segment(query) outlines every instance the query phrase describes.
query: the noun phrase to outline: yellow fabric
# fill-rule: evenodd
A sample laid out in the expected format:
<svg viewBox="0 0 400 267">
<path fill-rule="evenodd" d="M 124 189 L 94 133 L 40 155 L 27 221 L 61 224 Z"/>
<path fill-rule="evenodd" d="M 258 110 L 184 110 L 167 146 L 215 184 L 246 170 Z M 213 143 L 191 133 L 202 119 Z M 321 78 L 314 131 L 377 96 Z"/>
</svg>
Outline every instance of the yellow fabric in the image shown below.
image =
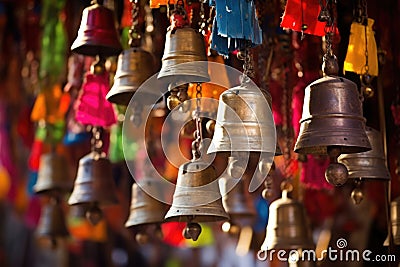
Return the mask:
<svg viewBox="0 0 400 267">
<path fill-rule="evenodd" d="M 164 6 L 168 4 L 168 2 L 171 4 L 175 4 L 176 1 L 174 0 L 150 0 L 150 8 L 158 8 L 163 5 L 164 5 Z"/>
<path fill-rule="evenodd" d="M 349 43 L 345 60 L 344 65 L 344 71 L 349 71 L 354 72 L 361 75 L 365 73 L 365 66 L 366 62 L 365 51 L 365 26 L 356 22 L 352 22 Z M 372 28 L 375 20 L 368 18 L 367 35 L 368 57 L 369 74 L 373 76 L 378 76 L 378 67 L 377 48 L 373 30 Z"/>
<path fill-rule="evenodd" d="M 205 224 L 200 224 L 202 229 L 201 233 L 197 240 L 195 241 L 194 241 L 191 239 L 185 239 L 187 247 L 193 247 L 191 248 L 197 247 L 201 247 L 213 245 L 214 241 L 214 235 L 212 230 L 210 226 Z"/>
</svg>

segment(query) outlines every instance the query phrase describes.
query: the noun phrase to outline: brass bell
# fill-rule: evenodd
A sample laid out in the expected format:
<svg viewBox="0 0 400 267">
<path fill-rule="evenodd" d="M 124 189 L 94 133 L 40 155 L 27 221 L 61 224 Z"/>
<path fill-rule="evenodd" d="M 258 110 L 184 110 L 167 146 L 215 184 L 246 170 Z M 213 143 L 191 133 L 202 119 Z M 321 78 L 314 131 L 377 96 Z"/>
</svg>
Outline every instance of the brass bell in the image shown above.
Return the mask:
<svg viewBox="0 0 400 267">
<path fill-rule="evenodd" d="M 119 40 L 119 36 L 115 26 L 115 20 L 113 11 L 95 2 L 96 3 L 84 9 L 82 15 L 81 22 L 77 37 L 71 46 L 71 50 L 76 53 L 88 56 L 94 56 L 99 55 L 103 57 L 116 56 L 122 51 L 122 46 Z"/>
<path fill-rule="evenodd" d="M 148 52 L 138 47 L 134 47 L 123 51 L 120 55 L 119 54 L 117 69 L 114 79 L 114 84 L 106 96 L 107 100 L 115 104 L 127 106 L 135 92 L 142 84 L 145 81 L 155 73 L 154 66 L 154 57 Z M 144 93 L 144 89 L 141 93 Z"/>
<path fill-rule="evenodd" d="M 38 226 L 36 230 L 36 235 L 41 238 L 49 238 L 52 243 L 52 247 L 56 246 L 56 239 L 60 237 L 68 237 L 69 233 L 66 225 L 64 213 L 60 204 L 56 199 L 51 199 L 49 203 L 44 206 L 39 221 Z"/>
<path fill-rule="evenodd" d="M 223 92 L 220 96 L 214 133 L 212 141 L 207 153 L 236 151 L 251 152 L 261 152 L 274 153 L 277 147 L 275 127 L 270 106 L 271 98 L 269 94 L 261 90 L 252 82 L 246 82 L 238 86 L 231 88 Z"/>
<path fill-rule="evenodd" d="M 283 190 L 281 198 L 272 202 L 269 208 L 269 213 L 268 224 L 266 230 L 266 237 L 261 247 L 262 250 L 281 249 L 313 249 L 314 247 L 313 241 L 311 237 L 311 232 L 309 228 L 304 207 L 301 203 L 287 197 L 287 191 Z"/>
<path fill-rule="evenodd" d="M 223 207 L 215 169 L 212 165 L 209 165 L 201 160 L 194 160 L 180 166 L 172 204 L 165 217 L 166 221 L 206 222 L 210 222 L 228 219 L 229 217 Z"/>
<path fill-rule="evenodd" d="M 116 195 L 115 182 L 114 184 L 112 173 L 112 165 L 108 158 L 95 152 L 92 152 L 80 159 L 77 175 L 75 182 L 73 191 L 68 202 L 69 205 L 84 205 L 88 207 L 86 215 L 91 223 L 96 224 L 102 217 L 99 206 L 114 204 L 118 202 Z"/>
<path fill-rule="evenodd" d="M 328 154 L 329 147 L 339 147 L 339 154 L 347 154 L 363 152 L 370 150 L 371 146 L 365 131 L 365 119 L 362 114 L 362 105 L 356 84 L 349 80 L 344 78 L 331 75 L 320 78 L 307 86 L 305 93 L 302 117 L 300 121 L 300 132 L 295 145 L 294 151 L 301 154 L 318 154 L 316 155 Z"/>
<path fill-rule="evenodd" d="M 130 215 L 125 225 L 127 227 L 138 226 L 138 225 L 155 223 L 156 224 L 163 223 L 165 215 L 168 209 L 168 205 L 156 199 L 151 196 L 153 191 L 157 196 L 162 190 L 161 184 L 154 178 L 144 178 L 141 182 L 141 186 L 136 183 L 133 184 L 132 189 L 131 205 L 130 210 Z M 144 191 L 140 186 L 145 187 Z M 148 191 L 151 195 L 147 194 Z M 156 190 L 159 193 L 155 193 Z"/>
<path fill-rule="evenodd" d="M 53 191 L 64 192 L 68 192 L 72 190 L 73 183 L 69 180 L 68 173 L 67 163 L 65 157 L 61 156 L 54 152 L 50 153 L 44 154 L 40 157 L 40 163 L 38 173 L 38 178 L 36 183 L 34 187 L 35 192 L 39 194 L 52 192 Z"/>
<path fill-rule="evenodd" d="M 369 127 L 366 127 L 366 133 L 369 139 L 370 144 L 372 149 L 366 152 L 350 154 L 343 154 L 339 156 L 338 161 L 342 163 L 347 167 L 349 174 L 348 178 L 355 179 L 371 179 L 390 180 L 390 174 L 388 169 L 386 165 L 386 160 L 383 147 L 382 137 L 379 131 Z"/>
<path fill-rule="evenodd" d="M 390 206 L 391 208 L 391 225 L 392 229 L 393 241 L 395 245 L 400 245 L 400 201 L 400 197 L 397 197 L 396 199 L 392 201 Z"/>
<path fill-rule="evenodd" d="M 184 27 L 175 29 L 170 28 L 166 35 L 166 39 L 162 61 L 162 66 L 157 78 L 167 83 L 165 84 L 178 83 L 203 82 L 211 81 L 208 72 L 208 67 L 205 44 L 203 35 L 194 29 L 189 27 Z"/>
</svg>

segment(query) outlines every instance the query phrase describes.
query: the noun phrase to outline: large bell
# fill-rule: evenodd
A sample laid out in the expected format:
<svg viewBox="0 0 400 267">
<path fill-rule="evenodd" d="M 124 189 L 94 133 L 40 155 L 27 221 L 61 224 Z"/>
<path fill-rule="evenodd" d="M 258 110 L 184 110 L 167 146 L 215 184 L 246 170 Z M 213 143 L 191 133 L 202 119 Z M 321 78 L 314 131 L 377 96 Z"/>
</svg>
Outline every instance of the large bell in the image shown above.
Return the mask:
<svg viewBox="0 0 400 267">
<path fill-rule="evenodd" d="M 122 50 L 122 46 L 119 40 L 119 36 L 115 26 L 114 11 L 96 3 L 84 9 L 82 15 L 81 22 L 77 37 L 71 46 L 71 50 L 76 53 L 88 56 L 94 56 L 99 55 L 104 57 L 115 56 L 119 54 Z"/>
<path fill-rule="evenodd" d="M 198 82 L 208 82 L 210 79 L 208 72 L 208 68 L 205 44 L 203 35 L 194 29 L 189 27 L 184 27 L 175 29 L 170 28 L 166 35 L 166 39 L 162 61 L 162 67 L 158 75 L 158 79 L 162 80 L 169 84 L 179 82 L 183 83 Z M 180 64 L 183 63 L 189 63 L 189 61 L 196 64 Z"/>
<path fill-rule="evenodd" d="M 213 139 L 207 153 L 236 151 L 249 152 L 262 152 L 273 153 L 278 150 L 275 135 L 275 127 L 270 106 L 271 98 L 269 94 L 261 90 L 252 82 L 247 82 L 235 87 L 231 88 L 223 92 L 220 96 Z"/>
<path fill-rule="evenodd" d="M 140 186 L 136 183 L 133 184 L 132 189 L 131 205 L 130 210 L 130 215 L 125 225 L 127 227 L 137 226 L 140 225 L 154 223 L 158 224 L 163 222 L 166 213 L 168 209 L 168 205 L 164 203 L 159 201 L 151 196 L 153 191 L 156 196 L 162 191 L 162 188 L 160 182 L 153 178 L 144 178 L 141 182 Z M 145 187 L 145 191 L 141 188 L 141 187 Z"/>
<path fill-rule="evenodd" d="M 383 147 L 382 137 L 379 131 L 369 127 L 366 127 L 366 133 L 369 139 L 370 144 L 372 149 L 369 151 L 360 153 L 346 154 L 339 156 L 338 161 L 342 163 L 347 167 L 349 174 L 348 178 L 357 179 L 373 179 L 390 180 L 390 174 L 388 169 L 386 165 L 386 160 Z"/>
<path fill-rule="evenodd" d="M 397 198 L 391 202 L 391 225 L 392 229 L 393 241 L 395 245 L 400 245 L 400 197 Z"/>
<path fill-rule="evenodd" d="M 313 241 L 311 237 L 311 232 L 309 228 L 304 207 L 301 203 L 287 197 L 287 191 L 284 190 L 281 198 L 272 202 L 269 208 L 269 213 L 268 224 L 266 230 L 266 237 L 262 246 L 261 249 L 266 251 L 273 249 L 313 249 L 314 247 Z"/>
<path fill-rule="evenodd" d="M 66 159 L 62 156 L 54 152 L 43 154 L 40 158 L 40 162 L 37 181 L 34 187 L 35 192 L 39 194 L 44 193 L 48 193 L 52 191 L 65 192 L 71 191 L 73 184 L 70 180 L 68 176 L 68 171 Z"/>
<path fill-rule="evenodd" d="M 180 166 L 177 181 L 175 192 L 174 192 L 172 205 L 165 217 L 166 221 L 208 222 L 211 222 L 220 220 L 224 220 L 229 218 L 223 207 L 215 169 L 212 165 L 209 165 L 201 160 L 194 160 Z"/>
<path fill-rule="evenodd" d="M 70 205 L 81 204 L 96 204 L 103 205 L 114 204 L 118 202 L 116 196 L 115 189 L 115 185 L 112 174 L 112 165 L 108 158 L 100 156 L 97 152 L 92 152 L 80 159 L 73 191 L 68 202 Z"/>
<path fill-rule="evenodd" d="M 121 105 L 127 106 L 129 103 L 133 95 L 140 86 L 145 81 L 155 73 L 154 66 L 154 58 L 150 53 L 140 48 L 134 47 L 123 51 L 120 55 L 119 54 L 117 69 L 114 79 L 114 83 L 106 97 L 108 101 Z"/>
<path fill-rule="evenodd" d="M 46 204 L 43 209 L 39 221 L 38 226 L 36 230 L 36 235 L 39 237 L 44 237 L 49 238 L 55 246 L 56 238 L 61 237 L 65 237 L 69 235 L 66 225 L 64 213 L 61 206 L 58 202 L 53 199 L 51 199 L 50 203 Z"/>
<path fill-rule="evenodd" d="M 340 148 L 340 153 L 345 154 L 364 152 L 370 150 L 371 146 L 365 131 L 365 119 L 362 113 L 362 105 L 356 84 L 349 80 L 341 77 L 333 76 L 326 76 L 315 81 L 306 87 L 305 93 L 302 117 L 300 121 L 301 124 L 300 131 L 294 150 L 298 153 L 303 154 L 327 154 L 330 147 L 335 146 Z"/>
</svg>

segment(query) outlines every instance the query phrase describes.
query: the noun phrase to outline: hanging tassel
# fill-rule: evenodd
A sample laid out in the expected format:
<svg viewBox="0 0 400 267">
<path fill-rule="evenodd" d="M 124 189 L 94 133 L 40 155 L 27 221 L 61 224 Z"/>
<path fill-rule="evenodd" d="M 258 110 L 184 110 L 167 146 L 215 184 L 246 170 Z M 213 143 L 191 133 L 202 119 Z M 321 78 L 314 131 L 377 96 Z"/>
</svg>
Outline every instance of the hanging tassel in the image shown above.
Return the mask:
<svg viewBox="0 0 400 267">
<path fill-rule="evenodd" d="M 366 72 L 365 68 L 366 62 L 366 43 L 367 41 L 368 61 L 368 73 L 373 76 L 378 76 L 378 64 L 377 47 L 375 39 L 374 34 L 373 28 L 374 20 L 369 18 L 367 27 L 361 24 L 362 23 L 354 22 L 352 23 L 350 33 L 349 43 L 345 60 L 344 65 L 344 71 L 354 72 L 360 75 L 364 74 Z M 365 36 L 365 29 L 366 31 L 366 39 Z"/>
<path fill-rule="evenodd" d="M 76 120 L 84 125 L 89 125 L 98 126 L 106 128 L 116 123 L 116 118 L 114 110 L 112 104 L 106 100 L 106 95 L 109 90 L 109 74 L 105 71 L 103 74 L 97 75 L 88 72 L 86 75 L 84 84 L 83 85 L 80 96 L 76 104 Z"/>
</svg>

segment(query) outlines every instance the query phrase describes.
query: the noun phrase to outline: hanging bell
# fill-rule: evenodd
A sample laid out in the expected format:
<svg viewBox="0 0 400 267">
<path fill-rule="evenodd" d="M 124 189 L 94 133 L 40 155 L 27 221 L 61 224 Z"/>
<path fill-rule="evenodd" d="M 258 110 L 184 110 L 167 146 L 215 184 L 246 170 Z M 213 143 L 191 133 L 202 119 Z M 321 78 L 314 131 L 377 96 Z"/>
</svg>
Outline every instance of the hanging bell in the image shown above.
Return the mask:
<svg viewBox="0 0 400 267">
<path fill-rule="evenodd" d="M 393 241 L 395 245 L 400 245 L 400 201 L 400 197 L 397 198 L 391 202 L 391 225 L 392 229 Z"/>
<path fill-rule="evenodd" d="M 175 192 L 174 192 L 172 205 L 165 217 L 166 221 L 208 222 L 210 222 L 229 219 L 229 216 L 225 211 L 222 204 L 220 191 L 218 185 L 216 172 L 214 167 L 200 160 L 194 160 L 180 166 L 177 181 Z"/>
<path fill-rule="evenodd" d="M 262 245 L 261 249 L 265 251 L 273 249 L 313 249 L 314 247 L 313 241 L 311 236 L 311 232 L 309 228 L 304 207 L 301 203 L 287 197 L 287 191 L 283 190 L 281 198 L 272 202 L 269 208 L 269 214 L 268 223 L 266 231 L 266 237 Z"/>
<path fill-rule="evenodd" d="M 118 203 L 115 191 L 115 185 L 112 174 L 112 165 L 108 158 L 98 154 L 97 152 L 92 152 L 80 159 L 77 175 L 75 182 L 73 191 L 68 201 L 69 205 L 83 204 L 96 205 L 105 205 L 114 204 Z"/>
<path fill-rule="evenodd" d="M 220 96 L 213 139 L 207 153 L 238 151 L 249 152 L 265 152 L 270 153 L 279 152 L 275 136 L 275 127 L 271 110 L 271 98 L 269 94 L 261 90 L 252 82 L 246 82 L 238 86 L 231 88 L 223 92 Z"/>
<path fill-rule="evenodd" d="M 382 137 L 379 131 L 369 127 L 366 127 L 366 133 L 368 137 L 372 149 L 366 152 L 350 154 L 343 154 L 339 156 L 338 161 L 342 163 L 347 167 L 349 174 L 348 178 L 355 179 L 371 179 L 390 180 L 390 174 L 388 169 L 386 165 L 386 160 L 383 147 Z"/>
<path fill-rule="evenodd" d="M 40 158 L 40 163 L 38 173 L 38 178 L 36 183 L 34 187 L 35 192 L 39 194 L 52 192 L 55 191 L 64 192 L 68 192 L 72 190 L 73 184 L 70 180 L 68 176 L 68 172 L 66 159 L 62 156 L 54 152 L 43 154 Z"/>
<path fill-rule="evenodd" d="M 82 15 L 81 22 L 77 37 L 71 47 L 72 52 L 88 56 L 94 56 L 99 55 L 103 57 L 117 56 L 122 50 L 122 46 L 119 40 L 117 29 L 116 31 L 114 15 L 113 11 L 95 2 L 96 3 L 84 9 Z"/>
<path fill-rule="evenodd" d="M 300 132 L 295 145 L 294 151 L 301 154 L 318 154 L 316 155 L 328 154 L 329 147 L 337 147 L 339 150 L 339 154 L 347 154 L 363 152 L 370 150 L 371 148 L 368 138 L 365 132 L 365 119 L 362 114 L 362 105 L 357 88 L 356 84 L 351 81 L 344 78 L 331 75 L 321 78 L 307 86 L 305 93 L 302 117 L 300 121 Z"/>
<path fill-rule="evenodd" d="M 174 83 L 207 82 L 210 81 L 204 38 L 199 32 L 192 28 L 186 27 L 174 29 L 171 26 L 168 32 L 167 31 L 164 53 L 162 60 L 162 66 L 157 78 L 169 84 Z M 194 63 L 192 64 L 180 64 L 182 63 Z"/>
<path fill-rule="evenodd" d="M 107 100 L 115 104 L 127 106 L 135 92 L 142 84 L 145 81 L 155 73 L 154 68 L 154 57 L 148 52 L 138 47 L 134 47 L 123 51 L 120 55 L 119 54 L 117 69 L 114 79 L 114 84 L 106 96 Z M 141 93 L 145 91 L 144 89 Z"/>
<path fill-rule="evenodd" d="M 156 224 L 163 223 L 165 215 L 168 209 L 168 205 L 152 197 L 153 193 L 158 196 L 162 190 L 161 184 L 157 179 L 153 178 L 144 178 L 141 182 L 140 186 L 136 183 L 133 184 L 132 189 L 132 198 L 130 211 L 130 215 L 125 225 L 127 227 L 137 226 L 139 225 L 155 223 Z M 146 187 L 143 189 L 140 187 Z"/>
<path fill-rule="evenodd" d="M 53 246 L 56 246 L 56 239 L 60 237 L 66 237 L 70 234 L 67 229 L 65 220 L 64 213 L 60 204 L 55 199 L 51 199 L 49 203 L 45 205 L 42 211 L 36 231 L 36 236 L 43 238 L 49 238 Z"/>
</svg>

